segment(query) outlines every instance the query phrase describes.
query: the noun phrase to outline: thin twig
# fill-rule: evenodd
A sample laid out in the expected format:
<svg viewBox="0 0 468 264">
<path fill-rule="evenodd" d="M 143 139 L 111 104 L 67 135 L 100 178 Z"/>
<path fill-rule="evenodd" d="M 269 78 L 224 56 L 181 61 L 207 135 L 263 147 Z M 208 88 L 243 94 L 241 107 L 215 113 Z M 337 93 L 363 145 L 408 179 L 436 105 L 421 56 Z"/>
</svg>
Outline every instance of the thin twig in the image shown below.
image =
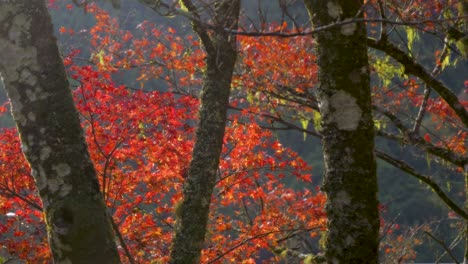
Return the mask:
<svg viewBox="0 0 468 264">
<path fill-rule="evenodd" d="M 409 26 L 414 26 L 423 24 L 434 23 L 440 23 L 448 21 L 452 21 L 457 20 L 464 17 L 463 15 L 462 17 L 445 19 L 434 19 L 414 21 L 396 21 L 387 19 L 377 18 L 359 18 L 349 19 L 323 26 L 314 28 L 315 29 L 310 30 L 294 32 L 272 31 L 248 32 L 236 30 L 228 29 L 224 29 L 229 33 L 237 35 L 253 37 L 259 37 L 272 36 L 277 37 L 288 38 L 302 36 L 307 36 L 316 34 L 323 31 L 349 24 L 356 23 L 375 23 L 377 22 L 390 24 L 394 25 Z"/>
<path fill-rule="evenodd" d="M 398 213 L 392 220 L 388 226 L 384 231 L 382 236 L 379 238 L 379 242 L 383 241 L 384 239 L 390 231 L 391 229 L 394 225 L 396 221 L 400 215 L 402 213 Z"/>
<path fill-rule="evenodd" d="M 419 130 L 423 119 L 426 112 L 426 109 L 428 101 L 431 91 L 431 87 L 426 84 L 425 86 L 424 95 L 423 101 L 421 105 L 413 127 L 413 133 L 419 134 Z M 439 64 L 437 64 L 433 70 L 432 75 L 434 79 L 441 72 L 442 68 L 442 63 L 448 55 L 448 51 L 447 44 L 445 44 L 442 52 L 439 58 Z"/>
<path fill-rule="evenodd" d="M 393 157 L 379 150 L 375 150 L 376 156 L 381 159 L 405 172 L 410 175 L 418 179 L 423 182 L 431 188 L 447 206 L 459 215 L 466 220 L 468 219 L 468 213 L 459 206 L 444 192 L 440 186 L 427 176 L 417 173 L 414 168 L 411 167 L 404 162 Z"/>
<path fill-rule="evenodd" d="M 115 233 L 116 233 L 117 236 L 121 245 L 124 250 L 126 256 L 131 264 L 136 264 L 136 263 L 131 254 L 119 229 L 112 217 L 109 217 L 110 220 Z"/>
<path fill-rule="evenodd" d="M 205 264 L 209 264 L 214 263 L 218 261 L 231 252 L 244 245 L 253 240 L 262 238 L 273 234 L 278 233 L 288 232 L 294 230 L 306 230 L 310 231 L 321 228 L 319 227 L 315 227 L 313 228 L 294 229 L 282 230 L 272 231 L 255 235 L 255 236 L 250 237 L 243 240 L 237 244 L 233 246 L 216 257 L 206 262 Z"/>
<path fill-rule="evenodd" d="M 452 249 L 456 247 L 462 240 L 462 239 L 464 236 L 464 232 L 460 232 L 459 234 L 453 241 L 449 246 L 450 249 Z M 441 259 L 447 254 L 447 251 L 444 251 L 435 261 L 436 263 L 440 263 Z"/>
<path fill-rule="evenodd" d="M 448 246 L 442 241 L 437 238 L 429 232 L 428 231 L 424 231 L 425 235 L 426 234 L 443 247 L 445 250 L 454 261 L 456 264 L 460 264 L 460 263 L 457 259 L 453 254 Z"/>
</svg>

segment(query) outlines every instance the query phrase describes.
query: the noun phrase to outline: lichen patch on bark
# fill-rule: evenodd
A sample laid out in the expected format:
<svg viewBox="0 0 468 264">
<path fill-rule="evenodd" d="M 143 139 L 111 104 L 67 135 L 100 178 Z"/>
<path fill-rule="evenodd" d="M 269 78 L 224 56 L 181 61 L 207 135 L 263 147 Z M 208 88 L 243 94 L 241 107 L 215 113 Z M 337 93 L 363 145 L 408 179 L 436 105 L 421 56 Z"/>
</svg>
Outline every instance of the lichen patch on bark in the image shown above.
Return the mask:
<svg viewBox="0 0 468 264">
<path fill-rule="evenodd" d="M 355 244 L 355 239 L 351 236 L 347 236 L 345 240 L 345 243 L 349 246 L 351 246 Z"/>
<path fill-rule="evenodd" d="M 351 205 L 351 198 L 349 194 L 345 191 L 343 190 L 339 192 L 334 200 L 335 201 L 335 205 L 340 208 L 344 208 Z"/>
<path fill-rule="evenodd" d="M 62 178 L 70 174 L 71 170 L 70 166 L 69 165 L 64 163 L 62 163 L 52 166 L 52 169 L 56 171 L 58 177 L 61 178 Z"/>
<path fill-rule="evenodd" d="M 360 70 L 356 70 L 352 71 L 349 75 L 349 78 L 351 82 L 351 83 L 355 84 L 359 84 L 361 81 L 362 80 L 361 75 L 362 74 Z"/>
<path fill-rule="evenodd" d="M 32 168 L 31 174 L 35 180 L 36 186 L 39 191 L 40 192 L 46 188 L 47 188 L 47 178 L 46 180 L 44 169 L 41 167 L 37 168 L 39 169 Z M 44 204 L 44 200 L 42 196 L 41 198 Z"/>
<path fill-rule="evenodd" d="M 37 80 L 36 76 L 28 69 L 26 68 L 21 71 L 20 79 L 22 80 L 29 85 L 32 86 L 36 85 L 38 80 Z"/>
<path fill-rule="evenodd" d="M 47 180 L 47 186 L 50 192 L 53 193 L 57 192 L 59 190 L 60 186 L 64 184 L 63 179 L 59 178 L 52 178 Z"/>
<path fill-rule="evenodd" d="M 362 113 L 361 108 L 356 104 L 356 98 L 341 90 L 330 97 L 330 104 L 332 108 L 331 117 L 332 119 L 337 125 L 340 130 L 354 131 L 358 126 L 361 119 Z"/>
<path fill-rule="evenodd" d="M 29 100 L 29 101 L 33 102 L 37 100 L 36 94 L 31 90 L 29 88 L 27 91 L 26 89 L 26 94 Z"/>
<path fill-rule="evenodd" d="M 328 13 L 332 18 L 337 19 L 340 17 L 343 12 L 341 6 L 333 1 L 328 1 L 327 5 Z"/>
<path fill-rule="evenodd" d="M 329 102 L 328 104 L 329 99 L 327 98 L 322 98 L 324 99 L 320 100 L 318 104 L 320 112 L 322 116 L 323 117 L 324 117 L 328 114 L 329 110 Z"/>
<path fill-rule="evenodd" d="M 64 197 L 68 195 L 72 190 L 73 189 L 72 185 L 68 184 L 64 184 L 60 186 L 60 190 L 58 194 L 58 196 L 63 198 Z"/>
<path fill-rule="evenodd" d="M 69 231 L 69 229 L 65 227 L 58 227 L 55 225 L 53 225 L 54 231 L 56 233 L 62 235 L 66 235 Z M 65 244 L 61 244 L 61 248 L 64 249 L 71 249 L 71 247 L 70 246 Z"/>
<path fill-rule="evenodd" d="M 30 26 L 29 22 L 19 19 L 15 19 L 11 27 L 8 41 L 0 37 L 0 53 L 3 61 L 4 60 L 9 62 L 5 64 L 2 64 L 0 71 L 9 78 L 4 78 L 5 86 L 10 84 L 12 82 L 17 81 L 20 77 L 24 77 L 28 84 L 37 82 L 34 76 L 30 75 L 31 71 L 37 71 L 39 68 L 37 61 L 37 51 L 35 47 L 31 46 L 27 46 L 25 47 L 21 46 L 22 32 L 27 32 Z M 24 71 L 24 65 L 29 65 L 30 69 L 28 71 Z M 19 69 L 22 69 L 20 73 Z"/>
<path fill-rule="evenodd" d="M 21 45 L 21 44 L 23 40 L 23 32 L 25 29 L 27 33 L 28 32 L 30 28 L 31 22 L 31 17 L 29 17 L 24 14 L 20 13 L 16 13 L 16 15 L 13 20 L 12 26 L 11 26 L 9 31 L 8 34 L 9 39 L 13 41 L 16 45 Z"/>
<path fill-rule="evenodd" d="M 43 161 L 47 160 L 49 157 L 52 151 L 52 149 L 48 146 L 44 146 L 46 147 L 41 148 L 40 153 L 40 160 Z"/>
<path fill-rule="evenodd" d="M 23 153 L 27 153 L 29 150 L 29 149 L 26 145 L 22 143 L 21 145 L 21 149 Z"/>
<path fill-rule="evenodd" d="M 348 23 L 350 24 L 345 24 L 342 26 L 341 27 L 341 33 L 344 35 L 349 36 L 354 34 L 357 28 L 357 27 L 356 23 Z M 349 19 L 345 19 L 345 21 L 350 21 L 351 19 L 347 18 Z"/>
<path fill-rule="evenodd" d="M 16 122 L 22 125 L 23 126 L 25 126 L 27 123 L 27 119 L 21 112 L 13 110 L 12 113 L 13 111 L 13 116 Z"/>
<path fill-rule="evenodd" d="M 34 135 L 30 134 L 32 135 L 28 135 L 27 138 L 27 145 L 29 146 L 33 146 L 35 143 L 34 138 L 35 140 Z"/>
<path fill-rule="evenodd" d="M 364 66 L 362 67 L 361 68 L 361 74 L 368 74 L 368 67 Z"/>
<path fill-rule="evenodd" d="M 36 116 L 33 112 L 29 112 L 27 116 L 30 121 L 34 122 L 36 120 Z"/>
<path fill-rule="evenodd" d="M 32 170 L 37 172 L 37 177 L 35 177 L 36 185 L 39 191 L 40 191 L 47 187 L 47 180 L 45 171 L 43 167 L 39 165 L 38 167 L 38 171 L 37 171 L 34 169 Z"/>
</svg>

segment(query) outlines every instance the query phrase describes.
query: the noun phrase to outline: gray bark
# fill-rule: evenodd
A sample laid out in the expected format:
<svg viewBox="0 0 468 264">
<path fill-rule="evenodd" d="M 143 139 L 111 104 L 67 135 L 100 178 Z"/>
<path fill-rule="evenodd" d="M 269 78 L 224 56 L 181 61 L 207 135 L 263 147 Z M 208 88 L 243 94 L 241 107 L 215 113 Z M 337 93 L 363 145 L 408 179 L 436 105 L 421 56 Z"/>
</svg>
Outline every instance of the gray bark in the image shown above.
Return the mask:
<svg viewBox="0 0 468 264">
<path fill-rule="evenodd" d="M 21 139 L 23 151 L 30 165 L 42 203 L 50 245 L 55 263 L 107 263 L 112 264 L 120 262 L 108 214 L 99 187 L 94 167 L 90 159 L 77 112 L 75 108 L 62 61 L 56 43 L 49 14 L 44 0 L 1 0 L 0 5 L 0 73 L 10 100 L 13 114 Z"/>
<path fill-rule="evenodd" d="M 374 152 L 374 126 L 372 118 L 371 97 L 365 26 L 361 23 L 352 23 L 317 33 L 317 51 L 320 83 L 317 93 L 322 120 L 322 136 L 325 167 L 325 178 L 323 188 L 327 196 L 326 210 L 328 219 L 327 223 L 328 231 L 326 242 L 326 259 L 328 263 L 378 263 L 378 238 L 379 224 L 377 192 L 376 166 Z M 307 0 L 306 4 L 314 26 L 319 27 L 347 19 L 355 18 L 363 4 L 363 0 Z"/>
<path fill-rule="evenodd" d="M 206 51 L 206 66 L 201 98 L 200 121 L 196 134 L 196 140 L 191 161 L 189 167 L 188 174 L 183 191 L 184 195 L 182 203 L 178 209 L 177 226 L 171 252 L 171 263 L 189 264 L 194 263 L 199 263 L 205 237 L 209 215 L 209 210 L 212 194 L 216 179 L 223 142 L 231 82 L 237 55 L 236 44 L 236 38 L 225 32 L 224 28 L 236 28 L 239 14 L 240 0 L 230 1 L 225 0 L 214 3 L 215 15 L 213 20 L 217 27 L 209 34 L 202 24 L 196 21 L 192 22 L 194 30 L 199 36 Z M 200 17 L 196 8 L 190 0 L 183 0 L 182 2 L 194 17 Z"/>
</svg>

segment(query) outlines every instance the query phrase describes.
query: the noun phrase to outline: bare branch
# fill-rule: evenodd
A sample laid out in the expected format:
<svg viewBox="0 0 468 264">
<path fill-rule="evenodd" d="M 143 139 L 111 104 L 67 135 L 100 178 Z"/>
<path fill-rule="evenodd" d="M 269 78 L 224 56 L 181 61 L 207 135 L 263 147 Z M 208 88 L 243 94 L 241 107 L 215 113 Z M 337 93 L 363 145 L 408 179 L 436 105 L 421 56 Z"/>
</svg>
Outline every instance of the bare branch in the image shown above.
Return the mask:
<svg viewBox="0 0 468 264">
<path fill-rule="evenodd" d="M 459 206 L 442 190 L 438 184 L 433 181 L 430 177 L 420 174 L 413 168 L 404 162 L 395 158 L 388 154 L 376 149 L 375 151 L 376 155 L 379 159 L 383 160 L 397 168 L 418 179 L 423 182 L 431 188 L 447 206 L 459 215 L 466 220 L 468 220 L 468 213 Z"/>
<path fill-rule="evenodd" d="M 446 148 L 436 146 L 426 141 L 419 135 L 408 129 L 399 118 L 389 111 L 378 106 L 374 106 L 374 109 L 383 114 L 400 130 L 404 137 L 399 137 L 395 135 L 389 134 L 383 131 L 377 131 L 378 135 L 398 141 L 402 143 L 409 144 L 420 148 L 435 156 L 439 157 L 454 164 L 455 165 L 460 167 L 464 167 L 468 162 L 468 157 L 464 156 L 461 156 Z"/>
<path fill-rule="evenodd" d="M 342 21 L 315 28 L 311 30 L 301 31 L 295 32 L 273 31 L 263 32 L 265 31 L 257 32 L 247 32 L 238 30 L 224 29 L 229 33 L 238 35 L 254 37 L 271 36 L 287 38 L 302 36 L 307 36 L 316 34 L 323 31 L 349 24 L 356 23 L 363 23 L 370 22 L 385 23 L 394 25 L 409 26 L 416 26 L 425 24 L 440 23 L 449 21 L 453 21 L 464 17 L 457 17 L 459 18 L 441 19 L 433 19 L 414 21 L 398 21 L 386 19 L 378 18 L 357 18 L 349 19 Z"/>
<path fill-rule="evenodd" d="M 416 119 L 414 125 L 413 129 L 413 133 L 414 133 L 418 134 L 423 119 L 426 112 L 427 103 L 431 92 L 431 87 L 427 85 L 425 85 L 424 96 L 423 101 L 421 105 Z M 442 62 L 449 55 L 447 46 L 449 45 L 445 44 L 442 53 L 440 54 L 439 61 Z M 432 72 L 432 76 L 435 77 L 441 73 L 442 69 L 442 63 L 436 65 Z"/>
<path fill-rule="evenodd" d="M 240 242 L 227 250 L 220 254 L 216 257 L 206 262 L 205 264 L 208 264 L 215 263 L 220 260 L 226 255 L 235 250 L 241 247 L 254 240 L 263 238 L 273 234 L 287 232 L 299 230 L 310 231 L 316 230 L 322 228 L 320 227 L 314 227 L 312 228 L 303 228 L 295 229 L 279 230 L 267 232 L 255 235 L 251 237 L 244 239 Z"/>
<path fill-rule="evenodd" d="M 121 245 L 124 250 L 126 256 L 131 264 L 136 264 L 135 259 L 134 261 L 133 257 L 128 249 L 128 248 L 122 235 L 117 225 L 113 219 L 114 218 L 110 217 L 110 220 L 115 233 L 116 233 L 117 236 Z"/>
<path fill-rule="evenodd" d="M 428 231 L 424 231 L 425 235 L 426 234 L 443 247 L 445 250 L 454 261 L 454 262 L 458 264 L 460 263 L 457 259 L 453 254 L 448 246 L 441 240 L 437 238 L 429 232 Z"/>
</svg>

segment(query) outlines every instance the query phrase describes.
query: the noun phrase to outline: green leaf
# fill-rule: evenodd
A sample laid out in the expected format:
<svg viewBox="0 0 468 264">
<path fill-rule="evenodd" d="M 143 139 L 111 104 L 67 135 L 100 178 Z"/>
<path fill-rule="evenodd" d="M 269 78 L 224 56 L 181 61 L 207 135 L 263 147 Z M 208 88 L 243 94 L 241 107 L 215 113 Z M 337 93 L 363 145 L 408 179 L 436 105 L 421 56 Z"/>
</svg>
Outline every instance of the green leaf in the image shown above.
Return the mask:
<svg viewBox="0 0 468 264">
<path fill-rule="evenodd" d="M 282 258 L 286 258 L 288 253 L 288 249 L 284 249 L 280 254 L 280 255 Z"/>
<path fill-rule="evenodd" d="M 431 159 L 429 154 L 427 152 L 426 155 L 426 159 L 427 165 L 429 168 L 430 170 L 431 166 Z"/>
<path fill-rule="evenodd" d="M 443 18 L 446 19 L 450 19 L 454 17 L 454 15 L 453 11 L 449 8 L 445 8 L 443 12 Z"/>
<path fill-rule="evenodd" d="M 448 54 L 441 63 L 441 69 L 443 70 L 448 66 L 452 66 L 450 59 L 450 55 Z"/>
<path fill-rule="evenodd" d="M 394 77 L 395 78 L 400 78 L 405 77 L 404 68 L 402 64 L 397 64 L 391 61 L 390 57 L 386 56 L 382 58 L 377 58 L 374 63 L 373 66 L 378 76 L 381 80 L 382 82 L 382 86 L 388 87 L 391 83 Z"/>
<path fill-rule="evenodd" d="M 143 138 L 142 139 L 146 138 L 145 135 L 145 126 L 141 121 L 138 125 L 139 131 L 139 138 Z"/>
<path fill-rule="evenodd" d="M 407 27 L 406 30 L 408 43 L 407 45 L 408 49 L 410 52 L 414 50 L 413 49 L 415 41 L 419 39 L 419 35 L 415 28 L 409 27 Z"/>
<path fill-rule="evenodd" d="M 303 129 L 306 130 L 307 130 L 309 122 L 309 120 L 305 119 L 301 119 L 300 121 Z M 304 140 L 305 142 L 307 135 L 307 133 L 305 132 L 303 134 Z"/>
<path fill-rule="evenodd" d="M 382 121 L 380 120 L 374 120 L 374 127 L 378 130 L 380 130 L 382 126 Z"/>
<path fill-rule="evenodd" d="M 100 50 L 100 51 L 96 53 L 92 53 L 91 55 L 91 59 L 97 58 L 98 60 L 98 62 L 99 66 L 103 66 L 105 64 L 104 57 L 105 52 L 102 50 Z"/>
<path fill-rule="evenodd" d="M 387 125 L 385 121 L 383 120 L 373 120 L 374 124 L 374 126 L 376 130 L 385 129 Z"/>
<path fill-rule="evenodd" d="M 468 36 L 464 36 L 466 37 L 459 39 L 461 40 L 456 41 L 455 44 L 460 52 L 463 56 L 464 58 L 468 58 Z"/>
<path fill-rule="evenodd" d="M 308 255 L 304 260 L 304 264 L 313 264 L 314 262 L 314 256 L 312 255 Z"/>
<path fill-rule="evenodd" d="M 316 131 L 321 131 L 322 128 L 320 122 L 321 124 L 321 116 L 320 112 L 316 111 L 313 111 L 313 124 Z"/>
<path fill-rule="evenodd" d="M 248 92 L 247 94 L 247 98 L 246 98 L 249 103 L 253 103 L 254 101 L 254 93 Z"/>
</svg>

